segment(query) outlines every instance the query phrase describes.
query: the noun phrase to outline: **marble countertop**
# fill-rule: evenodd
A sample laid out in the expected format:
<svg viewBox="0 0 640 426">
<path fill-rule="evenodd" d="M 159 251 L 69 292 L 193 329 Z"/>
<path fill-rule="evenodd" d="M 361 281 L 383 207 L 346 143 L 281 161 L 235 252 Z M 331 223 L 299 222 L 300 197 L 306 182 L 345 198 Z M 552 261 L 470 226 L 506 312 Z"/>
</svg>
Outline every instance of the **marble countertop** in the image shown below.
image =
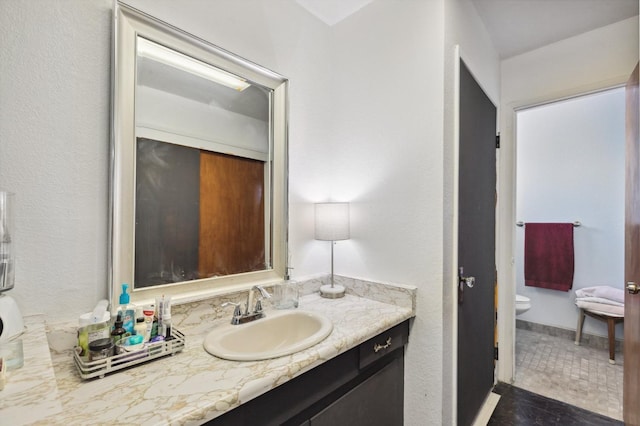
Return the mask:
<svg viewBox="0 0 640 426">
<path fill-rule="evenodd" d="M 312 347 L 291 355 L 265 361 L 241 362 L 223 360 L 210 355 L 202 348 L 204 337 L 213 329 L 227 323 L 229 314 L 214 313 L 210 303 L 195 303 L 182 310 L 176 308 L 173 318 L 174 326 L 184 333 L 186 341 L 185 349 L 178 353 L 108 375 L 101 379 L 82 380 L 75 367 L 70 348 L 56 349 L 59 334 L 49 333 L 49 349 L 43 317 L 26 317 L 27 332 L 23 335 L 25 363 L 23 368 L 8 372 L 6 386 L 0 393 L 0 422 L 14 425 L 27 424 L 45 424 L 84 425 L 89 421 L 94 424 L 183 425 L 200 424 L 250 400 L 348 350 L 414 315 L 415 292 L 408 291 L 406 295 L 410 300 L 399 304 L 378 301 L 350 294 L 341 299 L 324 299 L 313 293 L 300 298 L 300 309 L 324 313 L 334 322 L 334 329 L 327 339 Z"/>
</svg>

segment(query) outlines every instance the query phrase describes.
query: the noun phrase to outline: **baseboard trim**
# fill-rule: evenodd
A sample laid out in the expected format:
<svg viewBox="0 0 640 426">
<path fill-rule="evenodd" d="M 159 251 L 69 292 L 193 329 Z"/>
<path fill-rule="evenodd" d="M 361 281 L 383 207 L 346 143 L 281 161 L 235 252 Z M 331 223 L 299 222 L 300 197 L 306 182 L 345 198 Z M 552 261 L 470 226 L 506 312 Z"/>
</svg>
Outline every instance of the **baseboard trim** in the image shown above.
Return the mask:
<svg viewBox="0 0 640 426">
<path fill-rule="evenodd" d="M 545 334 L 558 337 L 564 338 L 575 341 L 576 331 L 553 326 L 530 322 L 524 320 L 516 319 L 516 329 L 521 329 Z M 602 349 L 608 349 L 608 341 L 607 337 L 585 333 L 583 331 L 581 339 L 581 345 Z M 615 344 L 616 348 L 616 351 L 623 351 L 623 340 L 616 340 Z"/>
<path fill-rule="evenodd" d="M 487 397 L 484 403 L 476 417 L 473 423 L 473 426 L 486 426 L 491 418 L 492 415 L 500 399 L 500 395 L 494 392 L 490 392 Z"/>
</svg>

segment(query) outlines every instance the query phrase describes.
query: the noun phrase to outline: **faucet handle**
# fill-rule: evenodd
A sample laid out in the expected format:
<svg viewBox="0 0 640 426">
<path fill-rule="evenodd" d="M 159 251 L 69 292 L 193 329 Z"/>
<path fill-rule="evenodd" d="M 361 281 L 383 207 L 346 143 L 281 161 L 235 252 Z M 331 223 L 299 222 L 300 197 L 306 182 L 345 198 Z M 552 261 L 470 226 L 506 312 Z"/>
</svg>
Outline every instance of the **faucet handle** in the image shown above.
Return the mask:
<svg viewBox="0 0 640 426">
<path fill-rule="evenodd" d="M 271 294 L 267 291 L 260 285 L 254 285 L 247 294 L 247 300 L 246 305 L 247 309 L 246 314 L 248 315 L 251 313 L 262 313 L 262 307 L 261 298 L 271 298 Z M 250 307 L 249 306 L 253 304 L 253 300 L 252 296 L 254 291 L 258 291 L 259 295 L 255 303 L 253 312 L 249 311 Z"/>
<path fill-rule="evenodd" d="M 263 308 L 262 307 L 261 299 L 258 299 L 256 302 L 255 306 L 254 313 L 258 313 L 262 312 Z"/>
<path fill-rule="evenodd" d="M 221 304 L 221 307 L 224 307 L 232 305 L 235 306 L 234 313 L 233 312 L 234 317 L 238 317 L 242 315 L 241 310 L 241 305 L 240 303 L 230 302 L 225 302 Z"/>
</svg>

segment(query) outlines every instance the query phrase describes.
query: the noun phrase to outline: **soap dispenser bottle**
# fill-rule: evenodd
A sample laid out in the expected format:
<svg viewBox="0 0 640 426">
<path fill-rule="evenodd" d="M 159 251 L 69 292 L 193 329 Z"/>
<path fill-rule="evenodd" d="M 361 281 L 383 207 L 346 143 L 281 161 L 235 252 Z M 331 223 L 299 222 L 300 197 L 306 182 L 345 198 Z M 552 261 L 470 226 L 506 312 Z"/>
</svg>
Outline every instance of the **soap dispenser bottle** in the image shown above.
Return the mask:
<svg viewBox="0 0 640 426">
<path fill-rule="evenodd" d="M 128 284 L 124 283 L 122 285 L 122 292 L 119 299 L 120 307 L 119 305 L 119 310 L 122 314 L 123 327 L 126 331 L 130 335 L 134 334 L 134 329 L 136 320 L 135 315 L 136 311 L 136 307 L 130 303 L 130 296 L 127 291 L 128 289 Z"/>
</svg>

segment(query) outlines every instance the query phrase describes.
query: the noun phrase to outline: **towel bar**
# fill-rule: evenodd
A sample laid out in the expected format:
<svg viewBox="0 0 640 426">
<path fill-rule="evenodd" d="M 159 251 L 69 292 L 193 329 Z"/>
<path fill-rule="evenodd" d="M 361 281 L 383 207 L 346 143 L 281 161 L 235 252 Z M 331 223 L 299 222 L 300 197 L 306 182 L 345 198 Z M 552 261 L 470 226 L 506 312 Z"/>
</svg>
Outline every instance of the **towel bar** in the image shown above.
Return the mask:
<svg viewBox="0 0 640 426">
<path fill-rule="evenodd" d="M 523 227 L 525 226 L 525 222 L 519 221 L 515 224 L 519 227 Z M 578 227 L 582 225 L 580 221 L 574 221 L 573 224 L 574 227 Z"/>
</svg>

